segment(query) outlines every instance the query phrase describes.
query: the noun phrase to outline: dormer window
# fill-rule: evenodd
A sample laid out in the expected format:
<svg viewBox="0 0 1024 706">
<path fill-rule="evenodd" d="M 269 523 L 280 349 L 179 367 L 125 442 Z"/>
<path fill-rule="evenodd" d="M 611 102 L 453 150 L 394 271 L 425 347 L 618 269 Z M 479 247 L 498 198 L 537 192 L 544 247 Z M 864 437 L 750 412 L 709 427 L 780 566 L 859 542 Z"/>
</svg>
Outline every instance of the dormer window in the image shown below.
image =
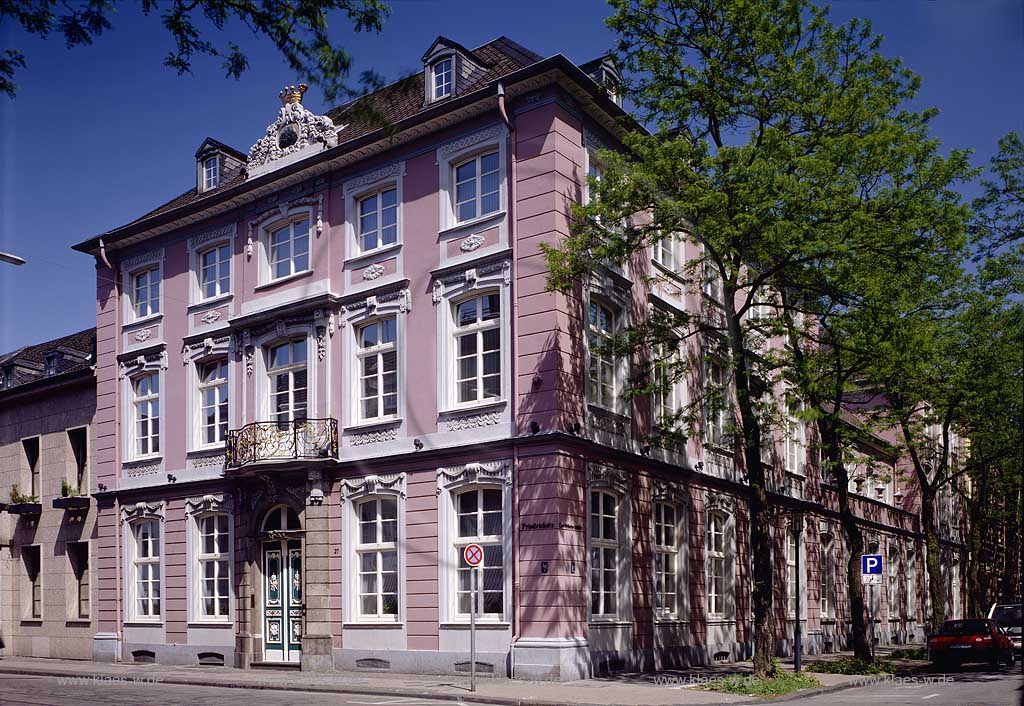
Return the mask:
<svg viewBox="0 0 1024 706">
<path fill-rule="evenodd" d="M 212 155 L 204 160 L 203 165 L 203 187 L 204 191 L 215 188 L 219 185 L 220 175 L 218 155 Z"/>
<path fill-rule="evenodd" d="M 56 351 L 45 354 L 45 376 L 52 376 L 57 374 L 58 368 L 61 358 L 61 354 Z"/>
<path fill-rule="evenodd" d="M 452 96 L 453 78 L 453 59 L 449 57 L 438 61 L 432 65 L 433 87 L 432 97 L 434 101 Z"/>
</svg>

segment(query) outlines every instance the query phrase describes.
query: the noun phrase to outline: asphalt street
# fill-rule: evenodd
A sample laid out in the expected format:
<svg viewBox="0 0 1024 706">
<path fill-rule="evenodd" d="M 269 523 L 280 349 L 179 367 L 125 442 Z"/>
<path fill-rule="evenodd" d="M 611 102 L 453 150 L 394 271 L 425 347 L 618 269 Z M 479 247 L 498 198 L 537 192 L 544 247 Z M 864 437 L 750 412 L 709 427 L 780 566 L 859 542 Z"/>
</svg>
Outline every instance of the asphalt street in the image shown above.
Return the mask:
<svg viewBox="0 0 1024 706">
<path fill-rule="evenodd" d="M 918 675 L 911 677 L 886 679 L 869 685 L 796 701 L 793 706 L 861 706 L 868 704 L 881 706 L 1024 706 L 1021 700 L 1024 689 L 1024 676 L 1021 672 L 1021 666 L 1018 662 L 1013 668 L 994 668 L 968 665 L 957 671 L 943 674 L 938 672 Z"/>
<path fill-rule="evenodd" d="M 171 684 L 145 683 L 144 678 L 120 681 L 75 677 L 29 676 L 0 674 L 0 706 L 279 706 L 452 706 L 453 702 L 427 699 L 321 693 L 194 686 Z"/>
</svg>

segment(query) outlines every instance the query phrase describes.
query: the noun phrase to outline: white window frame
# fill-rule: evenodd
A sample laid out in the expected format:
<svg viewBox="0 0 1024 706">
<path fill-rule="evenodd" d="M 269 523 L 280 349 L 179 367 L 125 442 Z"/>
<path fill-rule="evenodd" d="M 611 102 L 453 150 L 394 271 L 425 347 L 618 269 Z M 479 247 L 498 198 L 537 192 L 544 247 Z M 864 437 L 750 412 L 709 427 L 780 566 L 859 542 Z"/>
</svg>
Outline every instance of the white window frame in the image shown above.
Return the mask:
<svg viewBox="0 0 1024 706">
<path fill-rule="evenodd" d="M 342 575 L 345 579 L 345 585 L 342 591 L 343 624 L 351 626 L 381 624 L 390 626 L 404 624 L 406 619 L 406 511 L 406 474 L 400 473 L 391 475 L 372 475 L 342 479 L 341 484 L 342 521 L 341 542 L 343 557 Z M 397 553 L 398 585 L 398 615 L 367 616 L 362 614 L 359 599 L 360 578 L 358 554 L 361 550 L 371 551 L 390 550 L 391 546 Z M 397 508 L 397 537 L 394 543 L 361 545 L 359 508 L 362 503 L 373 500 L 394 500 Z"/>
<path fill-rule="evenodd" d="M 130 287 L 129 298 L 131 315 L 130 321 L 141 321 L 157 317 L 162 313 L 163 283 L 162 274 L 163 268 L 161 263 L 154 262 L 130 271 L 129 279 Z M 139 299 L 139 281 L 140 277 L 145 277 L 147 282 L 146 289 L 147 295 L 145 300 Z M 154 272 L 156 279 L 156 296 L 152 295 Z M 139 310 L 144 301 L 146 310 L 144 314 Z"/>
<path fill-rule="evenodd" d="M 608 342 L 622 330 L 623 310 L 603 297 L 591 296 L 586 303 L 586 326 L 587 330 L 586 347 L 587 357 L 586 380 L 586 397 L 588 404 L 619 414 L 622 407 L 623 361 L 594 349 Z M 611 368 L 611 400 L 605 400 L 603 395 L 595 391 L 595 384 L 599 390 L 605 386 L 599 381 L 603 365 Z M 600 313 L 602 309 L 608 312 L 612 320 L 612 329 L 604 329 L 592 322 L 592 312 L 596 309 Z M 596 364 L 597 379 L 593 376 Z M 596 339 L 599 346 L 593 345 Z"/>
<path fill-rule="evenodd" d="M 203 191 L 207 191 L 218 187 L 220 183 L 220 154 L 214 154 L 204 158 L 202 167 L 203 179 Z"/>
<path fill-rule="evenodd" d="M 786 586 L 786 619 L 793 620 L 797 618 L 796 607 L 797 589 L 800 588 L 800 619 L 803 620 L 806 615 L 807 601 L 806 562 L 804 558 L 804 541 L 803 532 L 786 525 L 785 532 Z M 800 570 L 798 575 L 798 564 Z"/>
<path fill-rule="evenodd" d="M 451 407 L 470 407 L 489 404 L 506 399 L 508 393 L 505 387 L 506 372 L 504 366 L 506 354 L 502 332 L 506 314 L 503 307 L 504 302 L 500 290 L 487 290 L 475 291 L 467 295 L 452 299 L 450 304 L 452 333 L 451 344 L 453 350 L 452 361 L 454 362 Z M 461 383 L 471 378 L 461 378 L 461 339 L 472 336 L 475 342 L 475 352 L 472 356 L 476 369 L 475 382 L 477 386 L 477 394 L 475 399 L 460 400 Z M 494 351 L 484 351 L 485 333 L 498 330 L 498 344 L 497 355 L 499 363 L 498 379 L 499 385 L 498 394 L 494 396 L 485 396 L 485 378 L 494 376 L 485 374 L 484 357 L 489 353 L 493 355 Z M 472 324 L 460 325 L 458 319 L 459 306 L 470 301 L 475 301 L 476 319 Z M 495 296 L 499 307 L 499 317 L 483 320 L 482 316 L 483 308 L 482 304 L 485 298 Z"/>
<path fill-rule="evenodd" d="M 195 252 L 195 273 L 198 298 L 197 302 L 202 303 L 222 298 L 232 293 L 232 277 L 233 253 L 230 239 L 205 245 Z M 214 270 L 217 276 L 212 280 L 215 286 L 214 294 L 207 294 L 203 279 L 205 270 L 204 257 L 212 253 L 215 257 Z M 227 250 L 227 260 L 221 260 L 222 250 Z M 226 288 L 222 288 L 222 280 L 226 277 L 227 281 Z"/>
<path fill-rule="evenodd" d="M 902 560 L 904 575 L 904 581 L 906 593 L 906 613 L 908 620 L 916 625 L 917 619 L 917 570 L 916 557 L 913 541 L 906 546 L 902 555 Z"/>
<path fill-rule="evenodd" d="M 685 237 L 678 233 L 670 233 L 652 245 L 652 260 L 662 269 L 678 277 L 685 263 Z"/>
<path fill-rule="evenodd" d="M 355 346 L 355 362 L 356 402 L 355 417 L 358 423 L 375 423 L 393 421 L 399 418 L 402 408 L 401 398 L 404 387 L 402 377 L 401 353 L 402 342 L 399 336 L 399 315 L 393 314 L 370 318 L 353 327 L 356 339 Z M 371 398 L 365 396 L 364 382 L 367 379 L 364 374 L 364 361 L 372 358 L 376 359 L 377 369 L 376 377 L 377 393 L 374 398 L 378 408 L 378 414 L 366 417 L 363 402 Z M 384 400 L 386 396 L 384 392 L 384 357 L 389 354 L 394 354 L 395 398 L 395 411 L 391 413 L 384 413 Z M 362 334 L 365 329 L 376 324 L 378 328 L 378 343 L 367 348 L 362 347 Z M 392 321 L 394 328 L 394 340 L 390 342 L 380 342 L 381 325 L 386 321 Z"/>
<path fill-rule="evenodd" d="M 392 183 L 363 193 L 355 199 L 355 213 L 353 214 L 357 247 L 356 252 L 360 255 L 366 255 L 398 245 L 401 241 L 400 232 L 400 217 L 401 205 L 399 201 L 399 190 L 397 184 Z M 373 247 L 365 247 L 364 239 L 371 231 L 363 232 L 363 217 L 368 214 L 363 214 L 363 205 L 370 199 L 376 199 L 376 206 L 372 214 L 376 220 L 376 226 L 372 231 L 377 242 Z M 384 242 L 384 219 L 385 209 L 394 208 L 394 240 L 390 242 Z M 394 192 L 395 203 L 391 206 L 384 206 L 383 201 L 384 194 Z"/>
<path fill-rule="evenodd" d="M 462 225 L 479 221 L 494 216 L 503 211 L 503 191 L 502 187 L 504 168 L 503 170 L 502 151 L 495 146 L 491 146 L 475 153 L 452 162 L 452 189 L 450 194 L 454 225 Z M 471 200 L 459 201 L 458 196 L 459 185 L 472 181 L 474 188 L 474 195 Z M 484 193 L 483 188 L 483 180 L 485 175 L 497 174 L 497 190 Z M 458 174 L 459 168 L 474 163 L 474 176 L 467 180 L 460 180 Z M 484 201 L 484 196 L 496 195 L 498 203 L 497 208 L 483 213 Z M 496 170 L 484 172 L 483 159 L 494 155 L 497 162 Z M 460 205 L 464 203 L 473 203 L 473 214 L 464 219 L 460 217 Z"/>
<path fill-rule="evenodd" d="M 162 519 L 148 516 L 130 522 L 127 527 L 130 541 L 128 554 L 129 570 L 128 597 L 126 609 L 131 622 L 161 623 L 163 619 L 164 602 L 165 598 L 163 588 L 165 584 L 162 558 L 164 549 L 163 524 Z M 142 525 L 148 525 L 156 531 L 157 552 L 155 556 L 141 557 L 139 550 L 139 536 Z M 150 567 L 149 576 L 146 581 L 149 595 L 147 601 L 151 612 L 139 611 L 139 572 L 141 565 Z M 159 610 L 153 610 L 154 597 L 152 592 L 155 584 L 157 588 L 159 605 Z M 153 534 L 148 541 L 152 552 Z M 156 578 L 152 576 L 154 565 Z"/>
<path fill-rule="evenodd" d="M 500 539 L 503 555 L 503 612 L 501 616 L 482 613 L 477 615 L 477 625 L 510 626 L 512 618 L 512 568 L 515 558 L 512 553 L 513 522 L 511 500 L 511 460 L 502 460 L 438 470 L 438 578 L 439 616 L 441 625 L 468 625 L 470 615 L 459 613 L 457 568 L 460 562 L 459 555 L 466 544 L 480 541 L 473 537 L 459 537 L 457 499 L 460 494 L 470 490 L 499 489 L 502 497 L 502 535 Z M 482 595 L 479 608 L 484 608 Z M 487 538 L 494 541 L 494 536 Z"/>
<path fill-rule="evenodd" d="M 377 256 L 401 249 L 403 242 L 404 217 L 403 186 L 405 167 L 404 161 L 398 161 L 345 181 L 341 188 L 345 196 L 345 261 L 350 262 L 360 260 L 364 258 L 373 259 Z M 379 243 L 375 249 L 363 250 L 360 235 L 360 204 L 365 199 L 393 188 L 396 193 L 396 241 L 385 245 Z M 378 222 L 378 234 L 380 230 Z"/>
<path fill-rule="evenodd" d="M 190 554 L 193 573 L 190 582 L 190 590 L 193 596 L 192 605 L 192 621 L 199 623 L 232 624 L 234 613 L 234 588 L 233 584 L 234 538 L 233 515 L 223 510 L 212 510 L 194 514 L 189 521 L 193 539 Z M 227 610 L 222 616 L 218 611 L 213 615 L 206 614 L 205 599 L 206 578 L 204 565 L 210 562 L 223 563 L 227 581 Z M 225 532 L 226 552 L 205 553 L 204 532 L 204 523 L 209 520 L 217 521 L 217 518 L 225 518 Z M 215 592 L 215 605 L 220 596 Z"/>
<path fill-rule="evenodd" d="M 287 336 L 265 343 L 261 346 L 266 390 L 260 402 L 266 414 L 260 416 L 269 422 L 290 423 L 300 419 L 316 418 L 312 402 L 312 389 L 314 384 L 311 372 L 315 367 L 310 358 L 310 354 L 315 351 L 308 336 Z M 278 368 L 272 368 L 271 356 L 274 349 L 285 345 L 292 346 L 301 341 L 305 346 L 305 360 L 301 365 L 293 362 Z M 273 402 L 276 388 L 272 379 L 279 374 L 289 374 L 288 407 L 287 419 L 278 419 Z M 306 372 L 305 401 L 305 417 L 296 417 L 295 393 L 297 389 L 294 380 L 294 373 L 302 369 Z M 289 358 L 294 355 L 290 351 Z"/>
<path fill-rule="evenodd" d="M 512 389 L 511 370 L 510 291 L 511 273 L 509 260 L 483 268 L 465 270 L 462 276 L 434 280 L 432 298 L 435 305 L 438 336 L 438 369 L 446 372 L 436 376 L 436 394 L 442 408 L 437 411 L 442 416 L 467 410 L 505 407 L 507 414 L 508 400 Z M 456 381 L 457 351 L 455 333 L 455 305 L 464 299 L 489 293 L 498 293 L 500 297 L 500 338 L 501 396 L 472 403 L 459 403 Z"/>
<path fill-rule="evenodd" d="M 355 547 L 356 569 L 353 575 L 356 584 L 349 588 L 356 594 L 356 620 L 368 622 L 397 622 L 401 613 L 401 594 L 400 587 L 402 576 L 399 570 L 399 551 L 400 535 L 398 498 L 374 495 L 360 499 L 354 503 L 356 523 Z M 385 592 L 383 582 L 385 572 L 383 566 L 384 554 L 395 554 L 395 584 L 394 588 L 395 606 L 395 614 L 387 613 L 383 611 L 384 598 L 392 592 Z M 363 508 L 374 504 L 374 525 L 376 542 L 363 543 L 362 532 L 363 521 L 362 516 Z M 372 594 L 363 592 L 363 572 L 362 560 L 365 555 L 374 555 L 374 581 L 376 588 Z M 364 612 L 362 598 L 371 595 L 376 599 L 377 610 L 373 613 Z M 384 523 L 394 521 L 394 541 L 386 541 L 383 536 Z M 386 519 L 383 513 L 384 503 L 393 503 L 395 512 L 393 520 Z"/>
<path fill-rule="evenodd" d="M 504 125 L 498 124 L 454 140 L 438 148 L 439 190 L 439 213 L 440 235 L 460 236 L 468 232 L 480 232 L 495 224 L 499 229 L 499 241 L 503 243 L 507 241 L 506 228 L 508 162 L 507 152 L 508 132 Z M 498 210 L 469 220 L 458 221 L 456 210 L 455 168 L 469 160 L 497 150 L 498 156 L 498 185 L 499 205 Z M 479 189 L 476 198 L 480 198 Z M 479 172 L 476 178 L 480 179 Z"/>
<path fill-rule="evenodd" d="M 887 600 L 887 615 L 889 620 L 897 620 L 903 615 L 899 599 L 901 583 L 900 576 L 900 568 L 902 553 L 894 540 L 889 540 L 886 556 L 887 570 L 886 596 Z"/>
<path fill-rule="evenodd" d="M 822 620 L 835 620 L 837 599 L 836 580 L 837 567 L 836 556 L 836 537 L 830 533 L 822 535 L 819 547 L 819 587 L 820 615 Z"/>
<path fill-rule="evenodd" d="M 230 427 L 231 388 L 230 361 L 228 357 L 217 357 L 198 360 L 193 363 L 195 367 L 195 386 L 194 407 L 196 416 L 193 448 L 198 449 L 218 448 L 223 446 L 226 436 L 226 432 Z M 215 391 L 219 388 L 223 388 L 228 396 L 224 403 L 227 408 L 223 410 L 223 419 L 219 403 L 214 406 L 215 420 L 215 430 L 219 430 L 222 424 L 225 428 L 225 435 L 211 442 L 207 441 L 207 430 L 206 413 L 207 407 L 206 392 Z M 212 383 L 203 381 L 203 373 L 207 366 L 224 364 L 225 378 L 217 378 L 218 382 Z"/>
<path fill-rule="evenodd" d="M 588 481 L 586 499 L 586 564 L 585 585 L 588 622 L 593 626 L 616 625 L 631 622 L 633 613 L 632 596 L 633 542 L 631 481 L 629 475 L 618 468 L 604 467 L 599 464 L 588 464 Z M 616 609 L 614 613 L 594 614 L 592 589 L 593 549 L 610 549 L 614 547 L 616 554 Z M 616 537 L 614 542 L 594 537 L 591 509 L 593 493 L 607 494 L 616 499 Z"/>
<path fill-rule="evenodd" d="M 662 344 L 657 347 L 654 373 L 656 381 L 661 389 L 652 394 L 652 402 L 653 428 L 666 428 L 665 419 L 673 417 L 681 410 L 685 409 L 687 402 L 686 373 L 674 380 L 668 380 L 675 373 L 669 369 L 680 359 L 682 354 L 681 343 L 677 342 L 676 349 L 670 356 L 666 358 L 666 345 Z M 677 426 L 677 422 L 673 419 L 673 427 Z"/>
<path fill-rule="evenodd" d="M 147 370 L 132 376 L 129 380 L 129 389 L 131 393 L 131 403 L 130 407 L 131 429 L 129 436 L 130 440 L 130 460 L 136 460 L 162 457 L 161 447 L 163 426 L 162 391 L 164 380 L 159 371 Z M 139 433 L 140 415 L 140 405 L 145 405 L 151 410 L 148 418 L 147 449 L 144 453 L 141 449 L 142 437 Z M 156 381 L 157 389 L 155 393 L 151 392 L 140 397 L 137 392 L 137 386 L 143 378 L 151 378 Z M 157 409 L 155 429 L 153 423 L 152 406 L 155 401 Z"/>
<path fill-rule="evenodd" d="M 733 400 L 732 377 L 728 366 L 721 356 L 713 351 L 705 350 L 704 357 L 705 362 L 704 369 L 705 374 L 704 389 L 705 396 L 703 417 L 705 426 L 704 433 L 705 443 L 713 447 L 723 448 L 727 446 L 726 435 L 733 419 L 734 404 Z M 710 385 L 714 385 L 720 389 L 721 400 L 715 409 L 710 408 L 707 398 Z"/>
<path fill-rule="evenodd" d="M 705 612 L 709 621 L 724 622 L 736 620 L 736 575 L 737 553 L 735 537 L 735 513 L 731 508 L 705 501 L 704 533 Z M 720 594 L 714 592 L 711 569 L 715 560 L 720 560 L 722 568 L 722 590 Z M 720 521 L 721 551 L 710 549 L 712 538 L 712 523 L 715 518 Z M 713 595 L 718 597 L 716 601 L 712 601 Z"/>
<path fill-rule="evenodd" d="M 619 528 L 623 497 L 605 488 L 592 488 L 589 493 L 588 502 L 589 537 L 588 574 L 590 617 L 591 621 L 617 620 L 622 614 L 620 586 L 622 582 L 621 571 L 623 549 L 621 542 L 621 533 Z M 607 610 L 605 595 L 612 594 L 615 598 L 614 610 Z M 610 537 L 605 536 L 604 524 L 610 518 L 614 536 Z M 594 590 L 594 573 L 597 572 L 599 589 L 596 596 Z M 610 571 L 612 576 L 612 590 L 608 590 L 606 579 Z M 610 554 L 613 565 L 609 568 L 605 559 Z M 607 515 L 609 499 L 612 504 L 612 515 Z M 594 507 L 595 499 L 598 503 L 598 511 L 595 516 Z M 595 553 L 601 559 L 595 565 Z M 595 598 L 599 609 L 594 611 Z M 595 535 L 595 520 L 599 530 Z"/>
<path fill-rule="evenodd" d="M 703 274 L 702 291 L 705 297 L 712 302 L 719 305 L 724 305 L 724 281 L 719 270 L 715 264 L 709 260 L 705 259 L 703 263 Z M 704 257 L 707 258 L 706 252 Z"/>
<path fill-rule="evenodd" d="M 805 476 L 807 451 L 806 436 L 806 423 L 796 417 L 796 412 L 804 410 L 802 401 L 796 410 L 789 410 L 787 414 L 784 444 L 785 469 L 788 473 Z"/>
<path fill-rule="evenodd" d="M 430 64 L 430 95 L 432 101 L 440 100 L 451 97 L 454 93 L 455 79 L 455 65 L 456 63 L 454 55 L 447 55 L 437 59 Z M 446 83 L 443 79 L 446 72 L 448 76 Z M 447 64 L 447 70 L 443 69 L 445 64 Z M 441 79 L 440 85 L 437 81 Z M 447 90 L 444 89 L 447 84 Z"/>
<path fill-rule="evenodd" d="M 314 242 L 316 238 L 316 221 L 311 208 L 304 207 L 292 210 L 286 217 L 269 222 L 261 226 L 260 271 L 260 286 L 277 284 L 304 275 L 313 271 Z M 273 235 L 285 228 L 290 229 L 289 246 L 289 273 L 278 276 L 275 270 L 273 258 Z M 296 269 L 294 250 L 294 228 L 296 224 L 303 221 L 308 223 L 306 256 L 308 260 L 304 269 Z"/>
<path fill-rule="evenodd" d="M 683 600 L 686 559 L 683 549 L 684 545 L 682 534 L 686 526 L 684 521 L 685 505 L 665 499 L 655 498 L 652 504 L 652 544 L 654 563 L 655 619 L 660 620 L 676 620 L 685 614 Z M 675 590 L 670 592 L 665 590 L 665 583 L 662 577 L 670 574 L 664 568 L 670 558 L 672 565 L 671 574 L 674 579 Z M 671 509 L 674 515 L 674 523 L 665 523 L 665 509 Z M 668 526 L 672 529 L 673 535 L 671 543 L 664 542 L 665 530 Z M 671 594 L 675 607 L 670 610 L 665 607 L 665 599 Z M 659 557 L 663 557 L 659 568 Z"/>
</svg>

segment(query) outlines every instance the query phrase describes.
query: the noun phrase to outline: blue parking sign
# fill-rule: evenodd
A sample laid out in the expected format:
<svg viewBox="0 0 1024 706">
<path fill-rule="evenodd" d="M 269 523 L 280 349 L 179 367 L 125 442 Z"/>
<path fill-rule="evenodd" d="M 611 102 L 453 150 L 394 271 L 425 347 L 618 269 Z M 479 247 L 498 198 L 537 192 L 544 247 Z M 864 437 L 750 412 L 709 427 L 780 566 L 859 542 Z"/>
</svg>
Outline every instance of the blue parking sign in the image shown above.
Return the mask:
<svg viewBox="0 0 1024 706">
<path fill-rule="evenodd" d="M 878 554 L 872 555 L 862 555 L 862 574 L 867 575 L 871 575 L 875 574 L 880 575 L 882 574 L 882 555 Z"/>
</svg>

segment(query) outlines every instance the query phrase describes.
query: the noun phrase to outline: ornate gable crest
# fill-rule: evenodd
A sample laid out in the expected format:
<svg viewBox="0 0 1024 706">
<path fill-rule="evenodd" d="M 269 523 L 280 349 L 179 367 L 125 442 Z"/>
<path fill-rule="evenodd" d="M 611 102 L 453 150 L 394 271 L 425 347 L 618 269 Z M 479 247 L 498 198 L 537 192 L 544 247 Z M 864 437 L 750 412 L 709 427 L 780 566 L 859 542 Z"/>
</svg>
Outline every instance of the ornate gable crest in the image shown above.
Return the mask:
<svg viewBox="0 0 1024 706">
<path fill-rule="evenodd" d="M 302 97 L 307 88 L 306 83 L 287 87 L 279 94 L 282 104 L 277 119 L 266 128 L 265 136 L 256 142 L 249 151 L 248 162 L 248 178 L 255 177 L 337 145 L 337 132 L 345 127 L 337 128 L 329 117 L 314 114 L 302 106 Z"/>
</svg>

